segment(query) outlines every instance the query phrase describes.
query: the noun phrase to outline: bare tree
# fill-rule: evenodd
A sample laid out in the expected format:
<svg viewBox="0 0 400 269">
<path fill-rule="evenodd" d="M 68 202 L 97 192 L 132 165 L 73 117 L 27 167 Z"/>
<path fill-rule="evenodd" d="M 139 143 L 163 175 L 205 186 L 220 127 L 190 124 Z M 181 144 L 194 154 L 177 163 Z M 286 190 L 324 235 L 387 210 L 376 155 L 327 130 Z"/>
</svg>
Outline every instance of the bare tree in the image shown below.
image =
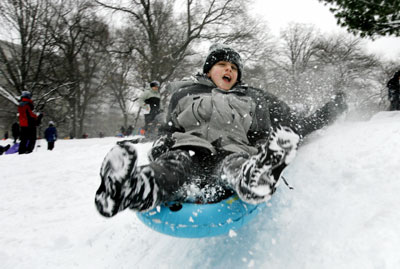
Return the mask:
<svg viewBox="0 0 400 269">
<path fill-rule="evenodd" d="M 283 43 L 282 58 L 277 60 L 274 72 L 275 81 L 273 87 L 279 95 L 283 97 L 286 101 L 299 109 L 306 114 L 323 104 L 338 91 L 346 92 L 353 106 L 359 106 L 363 103 L 369 103 L 370 97 L 376 95 L 376 88 L 378 79 L 376 75 L 380 64 L 375 57 L 366 53 L 361 39 L 347 34 L 322 36 L 312 27 L 300 24 L 292 24 L 282 32 Z"/>
<path fill-rule="evenodd" d="M 132 111 L 133 104 L 137 99 L 138 94 L 139 96 L 139 91 L 135 91 L 133 86 L 132 79 L 133 68 L 132 59 L 129 55 L 125 54 L 115 54 L 110 56 L 110 60 L 109 64 L 111 68 L 110 72 L 106 75 L 107 82 L 107 86 L 110 90 L 111 100 L 115 100 L 122 112 L 123 118 L 123 125 L 126 129 L 129 124 L 128 124 L 130 112 Z"/>
<path fill-rule="evenodd" d="M 313 59 L 316 52 L 315 46 L 317 41 L 318 31 L 311 25 L 295 23 L 291 23 L 281 33 L 282 42 L 280 56 L 281 54 L 281 61 L 277 60 L 278 64 L 278 67 L 276 71 L 279 83 L 279 90 L 281 95 L 285 96 L 289 103 L 302 103 L 304 104 L 309 103 L 310 94 L 309 79 L 314 76 L 311 68 Z"/>
<path fill-rule="evenodd" d="M 138 86 L 142 86 L 151 80 L 156 79 L 162 82 L 170 80 L 177 72 L 180 76 L 183 72 L 181 65 L 186 59 L 194 55 L 195 41 L 202 40 L 214 40 L 220 38 L 227 38 L 229 33 L 232 29 L 232 25 L 239 14 L 243 12 L 243 7 L 244 0 L 235 1 L 231 0 L 189 0 L 185 1 L 185 8 L 176 9 L 176 1 L 170 0 L 151 0 L 129 1 L 129 6 L 117 6 L 109 5 L 104 1 L 94 0 L 102 6 L 117 11 L 125 13 L 128 17 L 129 27 L 125 27 L 125 32 L 121 41 L 129 45 L 129 51 L 135 60 L 136 65 Z"/>
<path fill-rule="evenodd" d="M 301 24 L 295 23 L 297 24 L 291 24 L 282 32 L 281 36 L 283 40 L 284 44 L 283 50 L 283 54 L 287 59 L 289 63 L 287 68 L 287 72 L 293 76 L 294 78 L 306 70 L 309 66 L 312 57 L 316 51 L 315 45 L 317 41 L 317 32 L 313 26 Z"/>
<path fill-rule="evenodd" d="M 107 25 L 96 16 L 90 1 L 75 1 L 71 0 L 65 1 L 53 1 L 53 9 L 56 15 L 51 20 L 49 30 L 54 41 L 54 45 L 57 49 L 57 57 L 53 57 L 53 71 L 52 75 L 60 83 L 65 83 L 69 86 L 61 89 L 57 92 L 69 103 L 69 113 L 71 116 L 71 132 L 73 136 L 81 136 L 84 131 L 85 124 L 84 122 L 90 107 L 95 108 L 93 101 L 100 96 L 106 82 L 104 74 L 108 72 L 103 68 L 107 55 L 105 52 L 108 44 L 109 36 Z"/>
<path fill-rule="evenodd" d="M 363 42 L 360 38 L 342 34 L 343 35 L 333 35 L 321 38 L 316 46 L 318 50 L 316 56 L 322 67 L 330 73 L 327 79 L 330 83 L 333 91 L 341 90 L 342 91 L 347 91 L 350 95 L 354 95 L 355 99 L 358 103 L 362 100 L 361 96 L 366 96 L 368 85 L 371 85 L 371 81 L 376 81 L 376 71 L 380 64 L 374 56 L 366 54 L 364 51 Z M 374 88 L 373 86 L 370 90 Z"/>
<path fill-rule="evenodd" d="M 43 0 L 24 0 L 18 1 L 8 0 L 0 1 L 0 18 L 5 37 L 8 40 L 0 42 L 0 73 L 2 77 L 0 80 L 0 96 L 15 104 L 18 104 L 17 100 L 22 91 L 28 90 L 38 98 L 51 89 L 50 83 L 45 77 L 48 59 L 52 53 L 51 39 L 45 22 L 51 15 L 51 11 L 49 7 L 49 1 Z"/>
</svg>

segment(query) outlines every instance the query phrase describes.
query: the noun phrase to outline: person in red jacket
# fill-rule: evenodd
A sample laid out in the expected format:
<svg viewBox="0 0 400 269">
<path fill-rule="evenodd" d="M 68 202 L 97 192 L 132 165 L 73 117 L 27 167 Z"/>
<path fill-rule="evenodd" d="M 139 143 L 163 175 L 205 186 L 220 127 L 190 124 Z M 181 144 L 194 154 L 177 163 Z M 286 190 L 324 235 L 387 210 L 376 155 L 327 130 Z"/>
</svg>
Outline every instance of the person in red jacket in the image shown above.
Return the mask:
<svg viewBox="0 0 400 269">
<path fill-rule="evenodd" d="M 31 98 L 31 93 L 28 91 L 23 91 L 21 96 L 21 100 L 18 107 L 19 118 L 20 130 L 20 139 L 19 154 L 27 154 L 32 152 L 35 146 L 37 136 L 36 131 L 36 126 L 39 125 L 40 121 L 42 117 L 42 114 L 35 114 L 33 111 L 34 107 L 33 102 Z"/>
</svg>

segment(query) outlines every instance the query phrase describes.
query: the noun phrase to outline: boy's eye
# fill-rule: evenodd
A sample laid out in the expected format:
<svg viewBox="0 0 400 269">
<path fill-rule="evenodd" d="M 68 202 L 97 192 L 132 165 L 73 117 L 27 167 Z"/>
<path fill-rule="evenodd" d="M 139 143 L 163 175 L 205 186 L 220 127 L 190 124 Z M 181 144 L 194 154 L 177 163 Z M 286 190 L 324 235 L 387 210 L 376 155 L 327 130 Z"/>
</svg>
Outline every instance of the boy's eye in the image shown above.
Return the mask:
<svg viewBox="0 0 400 269">
<path fill-rule="evenodd" d="M 237 71 L 238 69 L 236 65 L 229 62 L 218 62 L 217 65 L 225 67 L 225 66 L 230 65 L 230 66 L 232 70 L 236 70 Z"/>
</svg>

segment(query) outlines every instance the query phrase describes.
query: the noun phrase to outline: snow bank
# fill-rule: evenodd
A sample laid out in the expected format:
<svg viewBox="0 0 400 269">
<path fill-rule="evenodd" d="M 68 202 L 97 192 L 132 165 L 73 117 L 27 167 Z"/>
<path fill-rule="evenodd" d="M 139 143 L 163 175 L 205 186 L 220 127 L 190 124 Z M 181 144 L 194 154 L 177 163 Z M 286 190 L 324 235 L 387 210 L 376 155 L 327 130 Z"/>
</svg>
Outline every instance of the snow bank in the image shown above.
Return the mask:
<svg viewBox="0 0 400 269">
<path fill-rule="evenodd" d="M 341 122 L 315 133 L 302 145 L 294 162 L 285 172 L 285 178 L 295 187 L 292 191 L 282 184 L 263 212 L 250 224 L 230 235 L 206 239 L 186 239 L 174 238 L 151 231 L 138 220 L 133 212 L 126 211 L 110 219 L 103 218 L 95 210 L 93 200 L 99 181 L 98 173 L 103 157 L 118 138 L 67 140 L 57 140 L 54 151 L 46 151 L 45 141 L 40 141 L 41 147 L 30 155 L 0 155 L 1 178 L 0 183 L 0 259 L 2 268 L 200 268 L 399 268 L 400 232 L 398 225 L 400 221 L 400 178 L 399 174 L 400 154 L 400 112 L 381 112 L 367 122 Z M 142 146 L 139 151 L 144 160 L 147 148 Z M 12 141 L 1 141 L 2 146 Z"/>
</svg>

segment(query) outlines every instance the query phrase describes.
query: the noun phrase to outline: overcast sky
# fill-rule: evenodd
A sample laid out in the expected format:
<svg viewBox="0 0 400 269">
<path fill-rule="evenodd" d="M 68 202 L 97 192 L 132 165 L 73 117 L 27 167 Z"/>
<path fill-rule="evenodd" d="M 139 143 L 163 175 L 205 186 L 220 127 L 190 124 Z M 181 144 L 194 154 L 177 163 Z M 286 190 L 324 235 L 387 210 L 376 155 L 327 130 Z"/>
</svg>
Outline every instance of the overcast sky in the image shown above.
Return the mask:
<svg viewBox="0 0 400 269">
<path fill-rule="evenodd" d="M 345 29 L 336 25 L 336 21 L 333 14 L 329 11 L 329 7 L 325 5 L 317 0 L 254 0 L 254 4 L 250 9 L 254 14 L 258 14 L 260 18 L 266 21 L 270 29 L 275 36 L 279 36 L 280 30 L 285 27 L 291 22 L 307 23 L 315 25 L 317 29 L 321 30 L 324 33 L 345 31 Z M 373 41 L 366 39 L 367 50 L 387 59 L 396 60 L 400 60 L 400 37 L 382 37 Z M 0 39 L 6 39 L 4 33 L 4 29 L 0 26 Z"/>
<path fill-rule="evenodd" d="M 252 11 L 257 14 L 267 22 L 270 30 L 278 37 L 280 29 L 284 28 L 288 23 L 293 22 L 313 24 L 324 33 L 345 31 L 344 29 L 336 25 L 336 20 L 333 14 L 329 11 L 329 7 L 325 5 L 317 0 L 255 0 L 255 4 Z M 366 38 L 367 50 L 387 59 L 395 60 L 400 58 L 400 37 L 383 37 L 373 41 Z"/>
</svg>

